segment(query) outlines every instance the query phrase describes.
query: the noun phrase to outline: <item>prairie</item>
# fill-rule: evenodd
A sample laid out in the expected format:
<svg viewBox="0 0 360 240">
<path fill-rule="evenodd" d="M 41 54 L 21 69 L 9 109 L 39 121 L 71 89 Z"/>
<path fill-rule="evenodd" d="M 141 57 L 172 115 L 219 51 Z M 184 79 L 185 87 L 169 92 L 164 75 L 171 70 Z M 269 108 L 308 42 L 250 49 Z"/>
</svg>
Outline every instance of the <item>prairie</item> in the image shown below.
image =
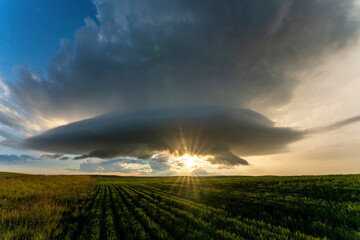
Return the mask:
<svg viewBox="0 0 360 240">
<path fill-rule="evenodd" d="M 0 179 L 0 239 L 360 239 L 360 175 L 307 176 L 287 177 L 264 176 L 260 177 L 118 177 L 96 176 L 42 176 L 1 174 Z"/>
<path fill-rule="evenodd" d="M 84 200 L 91 195 L 96 181 L 92 178 L 88 176 L 42 176 L 7 173 L 2 173 L 0 176 L 0 239 L 49 239 L 57 230 L 58 225 L 64 214 L 68 211 L 82 205 Z"/>
</svg>

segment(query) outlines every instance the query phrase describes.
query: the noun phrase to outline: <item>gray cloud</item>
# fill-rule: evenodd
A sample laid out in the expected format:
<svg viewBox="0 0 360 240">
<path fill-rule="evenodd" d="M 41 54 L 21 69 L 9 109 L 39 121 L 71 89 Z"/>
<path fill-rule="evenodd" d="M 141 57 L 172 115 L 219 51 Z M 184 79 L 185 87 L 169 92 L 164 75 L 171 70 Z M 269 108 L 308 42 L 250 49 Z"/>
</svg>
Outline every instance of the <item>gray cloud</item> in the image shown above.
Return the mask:
<svg viewBox="0 0 360 240">
<path fill-rule="evenodd" d="M 345 126 L 358 122 L 360 122 L 360 115 L 358 115 L 335 123 L 324 127 L 322 127 L 311 129 L 310 128 L 309 133 L 319 133 L 326 132 L 334 130 L 336 130 Z"/>
<path fill-rule="evenodd" d="M 135 174 L 146 175 L 153 174 L 165 176 L 177 175 L 180 173 L 176 170 L 178 166 L 174 166 L 170 163 L 167 155 L 161 154 L 157 154 L 159 155 L 147 161 L 137 159 L 121 158 L 112 159 L 98 160 L 88 159 L 81 163 L 79 169 L 68 169 L 66 170 L 74 171 L 90 173 L 118 173 Z M 204 176 L 209 174 L 205 169 L 199 168 L 191 171 L 191 176 Z M 181 164 L 180 161 L 177 165 Z M 180 165 L 180 170 L 182 167 Z"/>
<path fill-rule="evenodd" d="M 15 148 L 20 148 L 19 144 L 22 140 L 22 139 L 7 131 L 0 129 L 0 135 L 3 139 L 4 140 L 0 141 L 0 145 Z"/>
<path fill-rule="evenodd" d="M 202 155 L 211 155 L 216 158 L 208 160 L 213 164 L 234 165 L 248 165 L 247 161 L 237 156 L 244 156 L 276 153 L 286 150 L 286 145 L 303 137 L 303 133 L 289 128 L 276 128 L 271 121 L 262 115 L 247 109 L 233 109 L 222 107 L 195 107 L 191 108 L 151 109 L 126 113 L 120 111 L 73 123 L 50 130 L 40 135 L 26 139 L 23 143 L 25 147 L 37 150 L 52 152 L 74 154 L 83 154 L 75 159 L 94 157 L 103 158 L 126 157 L 134 157 L 147 160 L 157 153 L 162 152 L 182 155 L 188 153 Z M 166 162 L 166 155 L 157 155 L 151 160 L 158 163 Z"/>
<path fill-rule="evenodd" d="M 19 117 L 16 118 L 16 114 L 15 116 L 12 112 L 3 111 L 0 111 L 0 123 L 18 130 L 18 129 L 22 129 Z"/>
<path fill-rule="evenodd" d="M 86 25 L 76 31 L 74 44 L 64 40 L 60 51 L 48 65 L 46 76 L 26 68 L 20 68 L 17 81 L 8 83 L 14 101 L 24 111 L 30 114 L 47 118 L 56 117 L 64 119 L 80 119 L 112 111 L 116 109 L 141 109 L 149 107 L 208 105 L 222 105 L 247 108 L 254 102 L 259 103 L 264 108 L 278 106 L 287 103 L 299 79 L 292 77 L 292 73 L 317 64 L 321 61 L 322 57 L 342 49 L 357 41 L 359 23 L 352 13 L 359 10 L 353 0 L 285 1 L 270 0 L 252 1 L 219 1 L 215 0 L 199 1 L 185 0 L 168 1 L 160 0 L 150 1 L 93 0 L 98 12 L 97 21 L 86 19 Z M 15 127 L 19 121 L 0 114 L 0 121 Z"/>
<path fill-rule="evenodd" d="M 172 167 L 170 162 L 169 161 L 169 156 L 166 154 L 155 154 L 154 156 L 150 158 L 148 162 L 150 167 L 151 167 L 153 175 L 154 174 L 169 175 L 173 175 L 175 172 L 171 169 Z"/>
<path fill-rule="evenodd" d="M 62 157 L 64 155 L 62 154 L 57 153 L 55 154 L 42 154 L 40 157 L 40 159 L 57 159 Z"/>
<path fill-rule="evenodd" d="M 39 159 L 29 155 L 21 155 L 7 154 L 3 154 L 1 155 L 0 156 L 0 163 L 3 164 L 21 164 L 25 163 L 29 161 L 36 160 L 38 160 Z"/>
<path fill-rule="evenodd" d="M 228 147 L 225 147 L 222 145 L 214 147 L 212 151 L 211 152 L 214 157 L 213 159 L 209 159 L 208 161 L 213 164 L 231 165 L 248 165 L 248 162 L 244 159 L 237 156 L 232 153 Z M 274 141 L 277 141 L 276 137 L 277 137 L 275 133 L 274 135 Z M 281 148 L 285 147 L 287 143 L 283 143 L 284 146 L 280 147 Z M 274 148 L 274 152 L 279 151 L 279 149 L 275 150 Z M 292 132 L 291 134 L 289 130 L 289 135 L 293 134 Z M 289 143 L 293 140 L 289 139 Z M 259 153 L 252 153 L 257 155 Z M 229 143 L 232 144 L 236 144 L 235 142 L 233 143 Z M 257 150 L 260 152 L 263 150 Z M 247 140 L 243 140 L 243 142 L 245 141 Z M 258 147 L 262 147 L 264 146 L 260 146 Z M 244 154 L 246 153 L 241 153 Z"/>
<path fill-rule="evenodd" d="M 135 159 L 131 159 L 123 158 L 123 159 L 97 160 L 86 160 L 80 164 L 79 169 L 68 169 L 68 170 L 84 172 L 92 173 L 93 172 L 98 172 L 105 173 L 109 172 L 128 173 L 134 173 L 147 174 L 151 172 L 151 169 L 146 161 Z"/>
</svg>

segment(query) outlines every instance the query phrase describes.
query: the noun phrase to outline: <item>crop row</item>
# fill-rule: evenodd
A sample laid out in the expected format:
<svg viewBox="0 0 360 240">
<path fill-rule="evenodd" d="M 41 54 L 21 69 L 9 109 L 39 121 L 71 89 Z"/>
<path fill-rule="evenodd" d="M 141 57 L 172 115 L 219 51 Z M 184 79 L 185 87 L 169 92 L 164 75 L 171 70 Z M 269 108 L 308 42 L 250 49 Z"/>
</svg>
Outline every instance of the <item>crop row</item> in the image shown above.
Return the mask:
<svg viewBox="0 0 360 240">
<path fill-rule="evenodd" d="M 287 214 L 285 206 L 291 208 L 291 204 L 296 203 L 293 198 L 285 199 L 282 195 L 278 199 L 256 197 L 256 193 L 249 193 L 244 199 L 240 199 L 241 194 L 237 195 L 236 191 L 223 192 L 217 197 L 209 198 L 209 192 L 217 191 L 214 189 L 202 188 L 194 183 L 186 186 L 167 186 L 161 183 L 156 184 L 132 183 L 101 183 L 96 185 L 95 194 L 84 205 L 75 218 L 69 218 L 65 233 L 53 238 L 60 239 L 140 239 L 144 240 L 153 239 L 165 240 L 190 239 L 227 239 L 231 240 L 254 239 L 322 239 L 329 236 L 341 239 L 355 239 L 359 234 L 352 232 L 348 232 L 343 228 L 310 219 L 303 216 L 300 220 L 291 218 L 291 212 Z M 274 221 L 267 221 L 266 215 L 271 213 L 286 218 L 286 224 L 274 224 Z M 255 212 L 254 207 L 258 207 L 263 211 L 264 220 L 258 216 L 251 217 L 247 215 L 235 214 L 251 210 Z M 310 205 L 292 206 L 297 215 L 302 207 Z M 288 227 L 289 223 L 298 224 L 301 226 Z M 309 225 L 313 228 L 303 229 L 305 225 Z M 325 200 L 315 199 L 314 201 L 318 203 Z M 317 204 L 318 210 L 322 212 L 321 206 Z M 329 219 L 327 223 L 338 220 Z M 354 227 L 358 226 L 355 218 Z M 274 206 L 280 208 L 274 210 Z M 259 201 L 264 198 L 264 202 Z"/>
<path fill-rule="evenodd" d="M 202 225 L 198 222 L 204 222 L 208 225 L 208 229 L 203 229 L 207 232 L 211 232 L 211 229 L 217 229 L 223 232 L 227 235 L 232 234 L 232 236 L 241 236 L 247 239 L 258 239 L 263 237 L 267 237 L 279 239 L 285 239 L 289 238 L 296 239 L 307 239 L 312 237 L 297 232 L 292 233 L 287 229 L 270 225 L 260 221 L 253 221 L 246 219 L 235 218 L 228 216 L 229 214 L 223 210 L 214 208 L 210 206 L 170 195 L 167 193 L 163 192 L 151 187 L 141 187 L 137 186 L 137 191 L 142 198 L 150 198 L 161 207 L 168 207 L 168 210 L 175 213 L 180 213 L 180 217 L 185 217 L 187 221 L 193 221 L 197 223 L 197 226 Z"/>
<path fill-rule="evenodd" d="M 112 184 L 98 184 L 96 188 L 96 194 L 89 207 L 85 222 L 83 227 L 67 233 L 65 239 L 177 239 L 313 239 L 313 237 L 297 232 L 290 232 L 288 229 L 270 225 L 260 221 L 245 220 L 238 218 L 234 218 L 224 211 L 219 209 L 189 200 L 170 195 L 155 188 L 138 184 L 136 185 Z"/>
<path fill-rule="evenodd" d="M 151 188 L 151 191 L 161 191 L 171 195 L 179 196 L 192 201 L 209 204 L 215 207 L 224 209 L 234 217 L 249 218 L 259 221 L 264 221 L 272 225 L 281 226 L 289 229 L 293 232 L 302 232 L 306 233 L 310 232 L 312 236 L 323 237 L 331 237 L 337 239 L 355 239 L 358 235 L 357 230 L 360 225 L 360 205 L 356 202 L 351 201 L 345 202 L 340 201 L 338 202 L 334 201 L 334 195 L 330 200 L 319 198 L 312 198 L 288 193 L 284 190 L 282 194 L 273 191 L 265 188 L 259 193 L 258 189 L 247 188 L 237 189 L 231 185 L 232 189 L 226 189 L 227 186 L 221 186 L 225 189 L 216 189 L 215 187 L 207 187 L 196 184 L 146 184 L 146 187 Z"/>
</svg>

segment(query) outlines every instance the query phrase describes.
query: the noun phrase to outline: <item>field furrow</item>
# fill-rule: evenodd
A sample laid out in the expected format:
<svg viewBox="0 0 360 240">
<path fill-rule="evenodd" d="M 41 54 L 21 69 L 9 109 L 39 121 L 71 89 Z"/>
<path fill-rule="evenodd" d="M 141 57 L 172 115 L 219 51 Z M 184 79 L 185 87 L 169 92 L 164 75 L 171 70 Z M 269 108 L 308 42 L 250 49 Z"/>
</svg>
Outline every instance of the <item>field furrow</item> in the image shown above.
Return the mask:
<svg viewBox="0 0 360 240">
<path fill-rule="evenodd" d="M 58 177 L 30 176 L 5 178 L 0 185 L 0 240 L 10 240 L 34 239 L 97 240 L 169 240 L 195 239 L 218 240 L 251 240 L 334 239 L 349 240 L 360 239 L 360 198 L 357 194 L 360 187 L 360 175 L 347 176 L 276 177 L 222 177 L 194 178 L 148 177 L 144 178 L 124 177 Z M 301 193 L 301 188 L 319 192 Z M 330 194 L 333 190 L 341 195 L 334 196 Z M 48 177 L 51 182 L 45 182 Z"/>
<path fill-rule="evenodd" d="M 118 224 L 117 226 L 119 239 L 138 239 L 145 240 L 150 239 L 149 235 L 146 231 L 144 227 L 139 222 L 129 209 L 123 200 L 121 195 L 114 185 L 110 185 L 112 197 L 113 208 L 114 214 L 117 220 Z"/>
<path fill-rule="evenodd" d="M 111 195 L 111 190 L 109 185 L 105 185 L 106 191 L 106 195 L 103 208 L 103 214 L 104 224 L 103 228 L 104 232 L 102 234 L 102 239 L 114 240 L 118 240 L 118 235 L 116 229 L 117 228 L 115 222 L 114 218 L 115 218 L 113 210 L 112 212 Z"/>
<path fill-rule="evenodd" d="M 96 196 L 94 204 L 91 210 L 90 211 L 88 218 L 89 221 L 78 238 L 79 239 L 83 240 L 88 239 L 101 239 L 102 234 L 100 233 L 102 232 L 101 227 L 104 226 L 103 213 L 103 200 L 105 197 L 105 185 L 101 184 L 96 186 L 99 188 L 99 192 Z"/>
<path fill-rule="evenodd" d="M 145 186 L 142 185 L 137 188 L 142 190 L 142 191 L 155 199 L 160 202 L 164 202 L 176 209 L 181 210 L 186 210 L 187 214 L 183 214 L 184 216 L 188 216 L 188 221 L 193 216 L 198 219 L 202 219 L 207 222 L 211 221 L 210 222 L 213 228 L 218 228 L 222 230 L 226 230 L 232 233 L 240 234 L 240 236 L 244 236 L 249 239 L 257 239 L 259 233 L 264 233 L 264 234 L 278 238 L 282 236 L 292 237 L 294 239 L 303 239 L 311 237 L 307 236 L 298 232 L 292 234 L 288 229 L 272 226 L 268 224 L 257 224 L 253 221 L 248 223 L 243 221 L 228 217 L 228 213 L 222 210 L 191 201 L 187 199 L 183 199 L 166 193 L 159 190 L 151 187 L 150 190 Z"/>
<path fill-rule="evenodd" d="M 117 189 L 120 194 L 120 195 L 125 203 L 132 212 L 147 231 L 152 239 L 160 239 L 158 240 L 165 239 L 172 239 L 170 235 L 158 224 L 149 216 L 143 208 L 139 207 L 138 201 L 133 199 L 129 193 L 123 188 L 122 187 L 118 187 Z"/>
<path fill-rule="evenodd" d="M 92 194 L 83 202 L 78 204 L 68 211 L 63 217 L 61 221 L 57 227 L 57 231 L 49 238 L 54 239 L 67 239 L 69 240 L 74 239 L 78 239 L 79 234 L 81 233 L 89 220 L 88 216 L 90 211 L 94 205 L 96 196 L 99 192 L 99 188 L 96 186 Z"/>
<path fill-rule="evenodd" d="M 137 198 L 141 199 L 140 202 L 144 208 L 152 209 L 153 210 L 148 212 L 155 218 L 159 219 L 159 223 L 163 225 L 167 230 L 172 232 L 174 239 L 182 239 L 185 235 L 187 239 L 197 238 L 214 239 L 242 239 L 235 234 L 230 233 L 222 229 L 218 229 L 206 222 L 200 218 L 197 218 L 191 213 L 182 209 L 174 207 L 164 201 L 160 201 L 143 192 L 140 191 L 135 188 L 131 187 L 130 189 L 135 193 Z M 174 229 L 174 226 L 179 226 L 178 228 Z"/>
<path fill-rule="evenodd" d="M 228 191 L 229 185 L 215 186 L 219 184 L 213 182 L 211 187 L 203 187 L 200 193 L 196 193 L 197 183 L 185 184 L 149 184 L 146 186 L 152 188 L 152 191 L 161 191 L 167 194 L 179 197 L 200 203 L 205 202 L 212 202 L 214 207 L 220 207 L 228 212 L 230 217 L 246 221 L 252 218 L 249 222 L 261 222 L 265 219 L 269 219 L 266 225 L 282 227 L 288 229 L 292 232 L 306 232 L 310 230 L 316 237 L 325 237 L 327 232 L 332 232 L 338 240 L 342 238 L 352 239 L 355 230 L 353 226 L 357 226 L 360 222 L 359 214 L 353 210 L 357 208 L 360 210 L 358 204 L 354 204 L 353 199 L 353 195 L 348 196 L 349 202 L 341 202 L 329 201 L 319 198 L 312 198 L 289 194 L 289 190 L 282 192 L 273 189 L 265 195 L 261 194 L 255 189 L 246 189 L 246 191 Z M 303 221 L 304 217 L 309 220 Z M 225 186 L 225 189 L 220 188 Z"/>
</svg>

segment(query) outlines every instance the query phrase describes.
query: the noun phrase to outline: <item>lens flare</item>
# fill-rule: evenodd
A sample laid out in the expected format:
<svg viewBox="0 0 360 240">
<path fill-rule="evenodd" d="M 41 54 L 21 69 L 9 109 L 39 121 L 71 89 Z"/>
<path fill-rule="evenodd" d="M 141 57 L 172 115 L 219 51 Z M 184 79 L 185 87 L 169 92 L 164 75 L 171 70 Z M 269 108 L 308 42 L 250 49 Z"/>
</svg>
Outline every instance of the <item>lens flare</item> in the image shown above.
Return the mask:
<svg viewBox="0 0 360 240">
<path fill-rule="evenodd" d="M 187 171 L 191 171 L 195 170 L 199 168 L 203 162 L 203 159 L 195 155 L 192 156 L 188 154 L 186 154 L 178 158 L 182 164 L 182 169 Z"/>
</svg>

